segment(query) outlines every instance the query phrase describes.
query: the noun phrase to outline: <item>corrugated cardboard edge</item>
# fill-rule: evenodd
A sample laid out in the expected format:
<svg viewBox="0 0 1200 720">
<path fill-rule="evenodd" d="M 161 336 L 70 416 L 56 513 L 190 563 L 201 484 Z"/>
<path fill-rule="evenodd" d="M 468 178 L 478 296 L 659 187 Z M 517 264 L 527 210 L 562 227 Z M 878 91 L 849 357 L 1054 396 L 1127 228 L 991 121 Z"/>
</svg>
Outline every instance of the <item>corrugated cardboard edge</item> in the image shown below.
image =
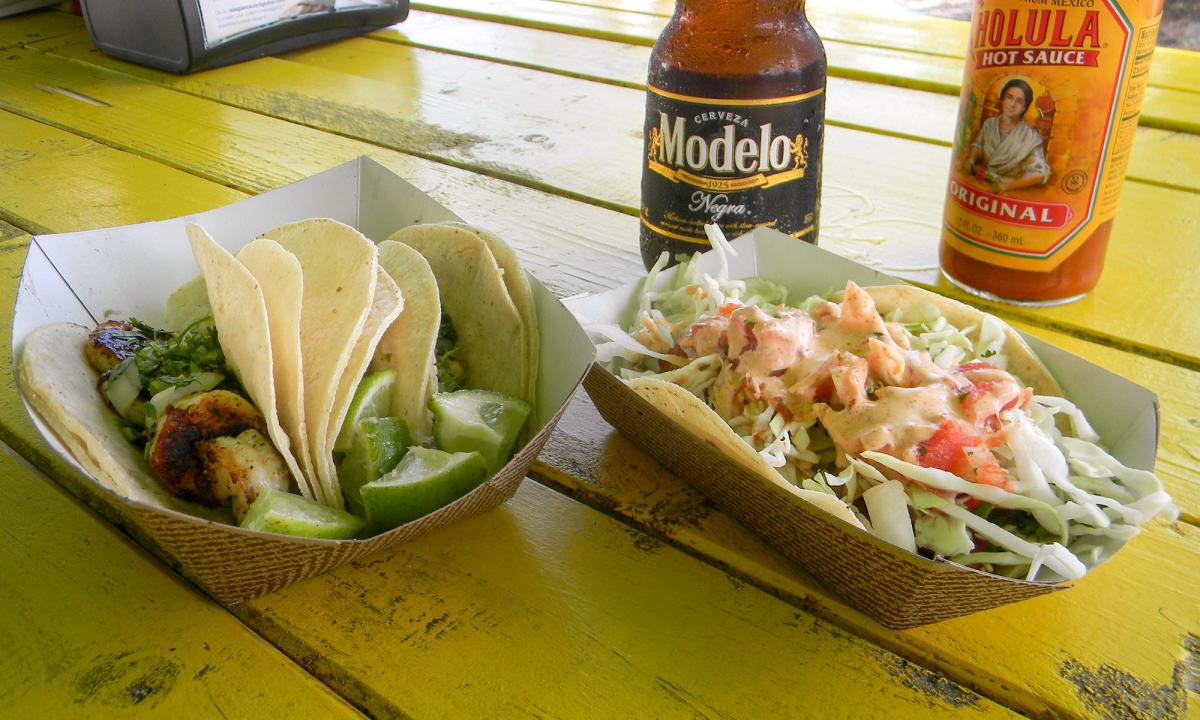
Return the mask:
<svg viewBox="0 0 1200 720">
<path fill-rule="evenodd" d="M 640 397 L 610 372 L 595 363 L 582 384 L 604 419 L 670 470 L 694 486 L 781 554 L 802 566 L 841 597 L 888 628 L 905 629 L 944 620 L 1064 589 L 1066 585 L 1006 579 L 940 560 L 935 561 L 908 553 L 829 515 L 779 487 L 760 478 L 672 420 L 668 415 Z"/>
<path fill-rule="evenodd" d="M 564 376 L 562 385 L 571 387 L 551 417 L 509 463 L 478 488 L 452 504 L 404 526 L 365 540 L 342 541 L 316 540 L 259 533 L 132 501 L 99 485 L 64 452 L 55 449 L 45 437 L 28 448 L 31 461 L 48 476 L 216 600 L 229 605 L 246 601 L 497 507 L 515 494 L 582 380 L 586 365 L 577 377 Z M 393 203 L 370 217 L 376 237 L 395 227 L 415 222 L 458 220 L 456 216 L 416 188 L 368 158 L 361 157 L 295 183 L 218 210 L 245 207 L 270 195 L 278 199 L 302 186 L 311 194 L 314 182 L 323 175 L 327 182 L 353 172 L 358 221 L 362 221 L 365 196 L 394 195 L 396 184 L 410 189 L 403 208 Z M 530 276 L 540 315 L 543 302 L 562 303 Z M 35 236 L 26 253 L 43 252 Z M 15 367 L 19 347 L 14 339 L 11 358 Z M 17 315 L 15 306 L 9 321 L 10 334 Z M 21 272 L 24 278 L 31 258 L 27 255 Z M 34 427 L 32 408 L 24 402 Z M 14 396 L 22 397 L 14 386 Z"/>
<path fill-rule="evenodd" d="M 254 532 L 172 511 L 133 502 L 100 487 L 80 471 L 51 473 L 51 477 L 219 602 L 232 605 L 279 590 L 288 585 L 328 571 L 352 561 L 414 539 L 438 529 L 475 516 L 499 506 L 514 495 L 567 408 L 565 401 L 535 436 L 503 468 L 476 489 L 446 507 L 410 523 L 368 539 L 345 541 L 313 540 Z"/>
</svg>

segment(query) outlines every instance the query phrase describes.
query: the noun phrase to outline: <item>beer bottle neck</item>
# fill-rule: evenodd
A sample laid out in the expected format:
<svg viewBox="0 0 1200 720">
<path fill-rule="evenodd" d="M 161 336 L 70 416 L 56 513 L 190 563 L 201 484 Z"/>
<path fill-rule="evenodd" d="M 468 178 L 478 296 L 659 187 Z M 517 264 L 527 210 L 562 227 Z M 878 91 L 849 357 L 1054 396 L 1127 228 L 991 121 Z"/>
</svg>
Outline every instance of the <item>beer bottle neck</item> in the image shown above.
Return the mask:
<svg viewBox="0 0 1200 720">
<path fill-rule="evenodd" d="M 674 20 L 684 24 L 724 29 L 728 32 L 738 32 L 755 28 L 764 29 L 782 24 L 794 25 L 806 22 L 804 0 L 676 0 Z"/>
</svg>

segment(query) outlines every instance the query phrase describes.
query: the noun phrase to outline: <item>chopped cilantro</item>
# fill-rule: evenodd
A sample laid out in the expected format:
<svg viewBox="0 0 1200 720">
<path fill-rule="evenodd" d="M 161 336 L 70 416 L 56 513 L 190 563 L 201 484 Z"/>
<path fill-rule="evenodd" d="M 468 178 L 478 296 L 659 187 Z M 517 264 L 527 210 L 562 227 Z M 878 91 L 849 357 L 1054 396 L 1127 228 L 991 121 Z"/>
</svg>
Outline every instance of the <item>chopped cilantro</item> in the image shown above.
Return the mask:
<svg viewBox="0 0 1200 720">
<path fill-rule="evenodd" d="M 205 388 L 210 388 L 214 377 L 220 380 L 219 387 L 244 395 L 244 391 L 227 365 L 212 318 L 201 319 L 178 334 L 157 329 L 132 317 L 128 322 L 132 330 L 108 330 L 109 338 L 116 332 L 133 353 L 105 374 L 102 391 L 107 399 L 125 420 L 120 432 L 135 443 L 153 430 L 157 419 L 155 408 L 148 400 L 164 391 L 198 382 Z M 114 399 L 110 389 L 121 382 L 131 368 L 136 370 L 137 398 L 121 394 L 119 400 Z"/>
<path fill-rule="evenodd" d="M 438 388 L 440 392 L 451 392 L 462 389 L 464 382 L 465 368 L 459 355 L 458 336 L 451 319 L 447 314 L 442 312 L 437 341 L 435 345 L 436 368 L 438 376 Z"/>
<path fill-rule="evenodd" d="M 996 350 L 990 349 L 983 352 L 980 356 L 982 358 L 989 358 L 997 354 Z"/>
</svg>

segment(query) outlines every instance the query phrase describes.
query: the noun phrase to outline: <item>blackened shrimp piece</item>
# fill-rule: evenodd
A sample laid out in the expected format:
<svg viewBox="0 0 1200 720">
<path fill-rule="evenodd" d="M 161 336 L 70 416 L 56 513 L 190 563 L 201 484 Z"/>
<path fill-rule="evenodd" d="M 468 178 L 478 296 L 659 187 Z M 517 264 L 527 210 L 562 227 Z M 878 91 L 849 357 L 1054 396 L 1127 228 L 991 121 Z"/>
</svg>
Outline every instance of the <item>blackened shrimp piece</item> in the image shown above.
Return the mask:
<svg viewBox="0 0 1200 720">
<path fill-rule="evenodd" d="M 192 395 L 174 405 L 167 407 L 159 419 L 148 453 L 148 462 L 170 492 L 188 497 L 207 505 L 220 505 L 229 497 L 220 487 L 222 479 L 210 477 L 205 462 L 205 456 L 196 448 L 199 443 L 223 436 L 235 437 L 252 428 L 265 436 L 266 426 L 263 417 L 251 403 L 235 393 L 223 389 Z"/>
<path fill-rule="evenodd" d="M 259 494 L 271 489 L 288 491 L 288 472 L 283 460 L 268 439 L 255 429 L 247 429 L 234 437 L 226 435 L 196 442 L 196 450 L 204 465 L 209 489 L 216 501 L 221 504 L 231 499 L 235 518 L 240 522 L 251 504 L 256 500 Z"/>
<path fill-rule="evenodd" d="M 136 331 L 131 323 L 113 320 L 100 323 L 89 335 L 85 350 L 88 361 L 100 374 L 107 372 L 135 353 L 146 342 L 146 338 Z"/>
</svg>

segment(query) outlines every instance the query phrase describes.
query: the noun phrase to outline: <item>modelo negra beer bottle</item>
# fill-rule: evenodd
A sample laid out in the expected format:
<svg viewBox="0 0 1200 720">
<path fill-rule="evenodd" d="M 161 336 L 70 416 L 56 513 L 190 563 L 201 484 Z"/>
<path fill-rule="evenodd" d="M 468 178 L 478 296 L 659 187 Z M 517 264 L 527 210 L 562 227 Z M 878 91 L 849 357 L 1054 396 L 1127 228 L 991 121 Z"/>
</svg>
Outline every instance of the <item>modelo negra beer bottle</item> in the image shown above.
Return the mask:
<svg viewBox="0 0 1200 720">
<path fill-rule="evenodd" d="M 675 12 L 654 46 L 648 70 L 641 206 L 641 252 L 648 269 L 665 250 L 674 256 L 708 248 L 704 224 L 717 223 L 729 240 L 762 225 L 815 244 L 817 238 L 827 67 L 823 45 L 805 16 L 803 0 L 677 0 Z"/>
</svg>

